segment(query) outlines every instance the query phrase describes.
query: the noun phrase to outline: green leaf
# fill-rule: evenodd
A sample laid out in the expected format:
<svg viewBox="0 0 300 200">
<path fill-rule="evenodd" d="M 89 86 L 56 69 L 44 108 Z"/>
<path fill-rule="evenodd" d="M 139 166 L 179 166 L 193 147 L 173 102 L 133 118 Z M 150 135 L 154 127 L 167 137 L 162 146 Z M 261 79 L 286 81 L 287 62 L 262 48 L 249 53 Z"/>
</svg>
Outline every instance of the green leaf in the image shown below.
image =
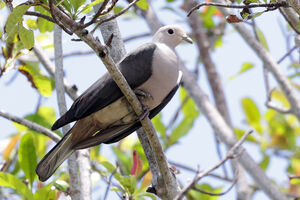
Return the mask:
<svg viewBox="0 0 300 200">
<path fill-rule="evenodd" d="M 52 189 L 50 188 L 52 188 L 52 184 L 50 184 L 48 185 L 43 187 L 37 190 L 34 195 L 34 200 L 55 200 L 56 198 L 56 191 Z"/>
<path fill-rule="evenodd" d="M 182 137 L 186 135 L 193 126 L 194 120 L 196 118 L 186 117 L 185 117 L 178 126 L 174 129 L 169 137 L 169 145 L 171 145 L 175 143 Z"/>
<path fill-rule="evenodd" d="M 34 46 L 34 34 L 32 30 L 29 30 L 24 27 L 22 23 L 23 22 L 19 22 L 19 35 L 20 39 L 23 44 L 25 48 L 30 49 Z"/>
<path fill-rule="evenodd" d="M 79 12 L 83 13 L 87 13 L 91 11 L 92 7 L 104 1 L 105 0 L 97 0 L 93 1 L 93 2 L 88 4 L 80 11 Z"/>
<path fill-rule="evenodd" d="M 129 157 L 126 153 L 122 152 L 119 148 L 115 147 L 112 148 L 112 149 L 116 155 L 118 159 L 121 163 L 121 169 L 125 175 L 129 175 L 131 167 L 132 159 L 127 158 Z"/>
<path fill-rule="evenodd" d="M 33 200 L 33 195 L 32 193 L 24 183 L 18 178 L 10 174 L 6 173 L 0 172 L 0 185 L 4 187 L 8 187 L 15 190 L 15 191 L 27 200 Z"/>
<path fill-rule="evenodd" d="M 259 110 L 255 103 L 249 98 L 243 98 L 242 101 L 242 106 L 244 113 L 245 113 L 248 124 L 252 126 L 254 128 L 260 133 L 262 133 L 262 127 L 260 123 L 261 117 L 260 111 Z"/>
<path fill-rule="evenodd" d="M 14 39 L 14 37 L 18 30 L 18 25 L 22 20 L 22 18 L 25 13 L 29 8 L 31 6 L 23 4 L 22 5 L 15 7 L 7 19 L 6 23 L 5 28 L 7 35 L 7 42 L 12 42 Z"/>
<path fill-rule="evenodd" d="M 189 200 L 190 199 L 197 200 L 199 199 L 204 200 L 216 200 L 220 197 L 217 196 L 213 196 L 208 194 L 201 193 L 194 190 L 190 190 L 187 196 Z M 202 185 L 197 184 L 196 187 L 197 188 L 199 188 L 201 190 L 212 193 L 221 193 L 222 191 L 222 187 L 219 187 L 215 188 L 211 186 L 208 184 L 200 184 Z"/>
<path fill-rule="evenodd" d="M 189 97 L 187 92 L 182 86 L 180 89 L 180 99 L 182 104 L 184 104 L 181 108 L 185 117 L 190 117 L 194 119 L 199 116 L 200 112 L 199 112 L 197 107 L 193 99 Z M 187 100 L 185 99 L 188 98 Z"/>
<path fill-rule="evenodd" d="M 54 85 L 52 79 L 41 74 L 40 70 L 37 63 L 26 63 L 26 65 L 23 65 L 19 67 L 19 71 L 23 73 L 31 83 L 33 88 L 36 88 L 43 96 L 47 97 L 51 96 L 52 92 L 53 88 L 54 90 Z"/>
<path fill-rule="evenodd" d="M 270 157 L 266 155 L 264 155 L 263 159 L 260 163 L 259 166 L 265 171 L 266 171 L 270 161 Z"/>
<path fill-rule="evenodd" d="M 37 29 L 38 28 L 37 23 L 37 21 L 29 18 L 30 19 L 26 19 L 26 25 L 31 29 Z"/>
<path fill-rule="evenodd" d="M 140 9 L 144 10 L 148 10 L 148 5 L 147 0 L 139 0 L 136 4 Z"/>
<path fill-rule="evenodd" d="M 108 172 L 113 173 L 111 172 L 115 171 L 115 169 L 116 169 L 114 165 L 113 166 L 110 162 L 104 161 L 100 163 L 102 164 L 100 165 L 102 165 L 106 168 Z"/>
<path fill-rule="evenodd" d="M 54 23 L 51 22 L 45 19 L 39 17 L 37 20 L 38 29 L 39 29 L 41 33 L 49 32 L 53 31 L 54 27 Z M 35 6 L 35 11 L 48 16 L 52 16 L 42 7 L 40 6 Z"/>
<path fill-rule="evenodd" d="M 37 164 L 37 159 L 35 147 L 32 134 L 31 133 L 27 133 L 21 138 L 18 155 L 19 155 L 19 161 L 21 168 L 24 172 L 26 177 L 29 181 L 31 186 L 36 176 L 35 169 L 35 168 Z"/>
<path fill-rule="evenodd" d="M 65 192 L 67 192 L 70 186 L 68 183 L 62 180 L 56 180 L 53 185 L 60 191 Z"/>
<path fill-rule="evenodd" d="M 238 128 L 234 128 L 234 132 L 236 133 L 236 136 L 238 140 L 244 135 L 246 131 L 243 130 Z M 249 141 L 254 143 L 258 143 L 258 141 L 252 136 L 254 135 L 249 135 L 246 139 L 246 141 Z"/>
<path fill-rule="evenodd" d="M 230 76 L 230 80 L 232 80 L 236 78 L 238 76 L 249 70 L 253 68 L 255 66 L 251 63 L 247 62 L 245 64 L 244 62 L 240 70 L 236 75 Z"/>
<path fill-rule="evenodd" d="M 34 81 L 36 85 L 37 89 L 38 89 L 42 96 L 46 97 L 50 97 L 52 93 L 53 87 L 53 85 L 50 78 L 40 74 L 34 76 Z"/>
<path fill-rule="evenodd" d="M 214 7 L 210 6 L 212 7 L 208 7 L 208 9 L 201 13 L 199 14 L 202 16 L 203 22 L 204 27 L 210 29 L 208 28 L 213 28 L 215 25 L 213 19 L 213 15 L 216 13 L 217 9 L 218 8 Z"/>
<path fill-rule="evenodd" d="M 75 15 L 76 14 L 79 8 L 84 4 L 86 0 L 70 0 L 70 2 L 74 10 Z"/>
<path fill-rule="evenodd" d="M 258 28 L 256 28 L 256 32 L 258 37 L 258 39 L 264 48 L 268 51 L 269 51 L 269 48 L 265 37 L 262 31 Z"/>
<path fill-rule="evenodd" d="M 274 89 L 273 91 L 272 89 L 271 98 L 276 100 L 276 101 L 280 102 L 283 107 L 286 108 L 290 108 L 290 104 L 288 100 L 283 92 L 277 89 Z"/>
<path fill-rule="evenodd" d="M 152 120 L 153 123 L 156 130 L 157 131 L 159 132 L 162 138 L 166 138 L 166 128 L 162 121 L 162 115 L 160 112 L 159 114 L 155 116 Z"/>
</svg>

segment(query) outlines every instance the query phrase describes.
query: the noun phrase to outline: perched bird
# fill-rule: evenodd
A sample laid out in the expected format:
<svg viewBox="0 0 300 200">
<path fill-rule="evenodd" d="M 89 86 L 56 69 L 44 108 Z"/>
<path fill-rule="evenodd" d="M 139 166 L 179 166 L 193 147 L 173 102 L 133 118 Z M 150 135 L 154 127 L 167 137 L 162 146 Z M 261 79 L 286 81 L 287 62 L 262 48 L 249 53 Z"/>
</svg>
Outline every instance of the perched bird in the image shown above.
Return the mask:
<svg viewBox="0 0 300 200">
<path fill-rule="evenodd" d="M 74 102 L 69 110 L 54 123 L 51 130 L 55 130 L 73 121 L 77 121 L 69 131 L 46 155 L 39 163 L 35 169 L 41 181 L 46 181 L 62 163 L 66 159 L 76 150 L 91 147 L 103 143 L 107 144 L 116 142 L 122 139 L 141 127 L 140 118 L 135 113 L 114 81 L 108 72 L 79 96 Z M 169 25 L 160 28 L 153 37 L 152 42 L 144 44 L 126 55 L 117 65 L 130 86 L 134 90 L 144 107 L 148 109 L 149 118 L 152 118 L 161 111 L 174 95 L 179 86 L 182 74 L 178 68 L 178 59 L 173 49 L 183 41 L 192 42 L 183 29 L 177 25 Z"/>
</svg>

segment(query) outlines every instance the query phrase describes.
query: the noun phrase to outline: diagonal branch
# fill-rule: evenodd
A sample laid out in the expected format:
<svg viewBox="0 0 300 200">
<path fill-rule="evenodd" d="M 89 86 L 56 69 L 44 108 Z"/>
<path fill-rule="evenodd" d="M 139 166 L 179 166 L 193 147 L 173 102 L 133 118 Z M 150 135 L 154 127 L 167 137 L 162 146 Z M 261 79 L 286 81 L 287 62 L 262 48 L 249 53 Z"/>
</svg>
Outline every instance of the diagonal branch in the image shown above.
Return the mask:
<svg viewBox="0 0 300 200">
<path fill-rule="evenodd" d="M 79 29 L 80 25 L 71 19 L 58 9 L 54 7 L 53 10 L 53 14 L 57 16 L 58 19 L 60 19 L 61 23 L 68 28 L 72 29 L 75 33 L 80 39 L 88 44 L 96 53 L 102 61 L 108 70 L 110 74 L 119 87 L 137 115 L 139 116 L 143 113 L 141 104 L 132 90 L 119 70 L 116 66 L 112 58 L 110 57 L 108 49 L 104 46 L 89 33 L 85 30 Z M 166 160 L 164 155 L 163 150 L 160 144 L 153 125 L 148 117 L 144 118 L 146 119 L 141 120 L 141 124 L 146 132 L 155 155 L 160 171 L 162 177 L 164 182 L 163 186 L 162 191 L 158 191 L 163 198 L 171 199 L 178 193 L 179 189 L 175 180 L 174 182 L 175 177 L 171 173 L 168 167 L 168 164 Z"/>
<path fill-rule="evenodd" d="M 1 116 L 7 119 L 12 121 L 23 125 L 29 128 L 45 135 L 46 136 L 50 137 L 53 140 L 57 142 L 61 139 L 56 133 L 38 124 L 28 120 L 11 114 L 4 111 L 0 109 L 0 116 Z"/>
<path fill-rule="evenodd" d="M 240 148 L 243 142 L 246 140 L 247 136 L 253 132 L 253 130 L 250 130 L 242 136 L 240 140 L 234 144 L 228 152 L 225 158 L 222 159 L 218 164 L 214 166 L 209 169 L 202 172 L 198 173 L 191 183 L 190 183 L 184 187 L 180 193 L 181 194 L 178 194 L 174 200 L 178 200 L 182 199 L 185 194 L 191 189 L 195 187 L 195 185 L 199 180 L 225 163 L 227 160 L 235 158 L 241 155 L 243 151 L 244 150 Z"/>
</svg>

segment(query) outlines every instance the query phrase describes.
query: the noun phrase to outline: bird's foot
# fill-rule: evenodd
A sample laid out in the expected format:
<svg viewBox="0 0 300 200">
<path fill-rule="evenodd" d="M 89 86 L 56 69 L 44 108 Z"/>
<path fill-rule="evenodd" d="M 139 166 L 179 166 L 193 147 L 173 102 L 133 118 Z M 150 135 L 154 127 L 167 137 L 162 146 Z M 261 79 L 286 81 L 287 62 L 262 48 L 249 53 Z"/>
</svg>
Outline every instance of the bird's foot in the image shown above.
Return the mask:
<svg viewBox="0 0 300 200">
<path fill-rule="evenodd" d="M 150 99 L 154 100 L 153 96 L 149 93 L 141 89 L 135 89 L 134 92 L 137 96 L 139 100 L 143 100 L 147 98 L 152 98 Z"/>
<path fill-rule="evenodd" d="M 149 116 L 149 111 L 148 107 L 147 107 L 143 105 L 142 106 L 143 113 L 139 116 L 139 121 L 143 120 L 144 119 Z"/>
</svg>

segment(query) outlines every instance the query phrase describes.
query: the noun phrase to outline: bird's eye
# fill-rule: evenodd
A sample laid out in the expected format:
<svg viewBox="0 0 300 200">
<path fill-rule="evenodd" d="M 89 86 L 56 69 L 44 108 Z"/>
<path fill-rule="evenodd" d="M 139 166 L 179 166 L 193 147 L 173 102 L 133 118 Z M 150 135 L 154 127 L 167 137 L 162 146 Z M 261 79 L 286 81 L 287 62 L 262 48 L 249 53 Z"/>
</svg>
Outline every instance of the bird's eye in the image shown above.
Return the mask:
<svg viewBox="0 0 300 200">
<path fill-rule="evenodd" d="M 168 33 L 171 34 L 175 33 L 174 32 L 172 29 L 168 29 Z"/>
</svg>

